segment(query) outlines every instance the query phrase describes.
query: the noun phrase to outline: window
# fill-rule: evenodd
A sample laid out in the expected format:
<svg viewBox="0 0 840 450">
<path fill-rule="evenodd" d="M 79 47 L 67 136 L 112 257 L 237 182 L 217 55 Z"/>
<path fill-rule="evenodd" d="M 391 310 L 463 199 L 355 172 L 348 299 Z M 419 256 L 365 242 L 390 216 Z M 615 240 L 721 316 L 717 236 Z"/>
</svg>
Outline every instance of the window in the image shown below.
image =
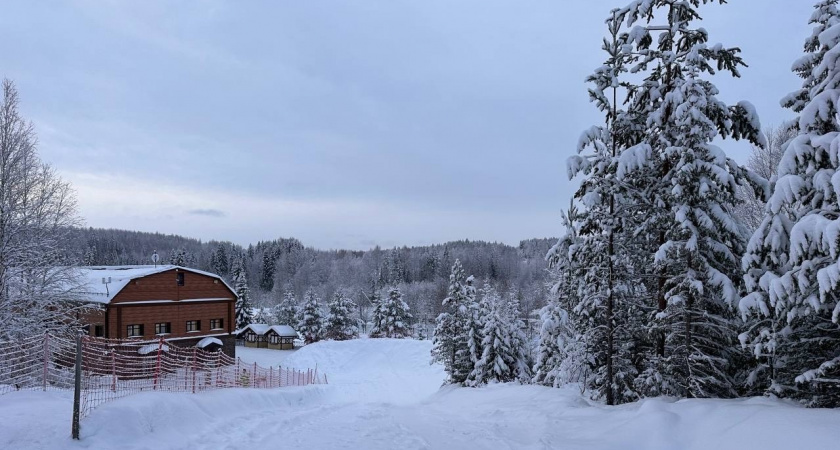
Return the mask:
<svg viewBox="0 0 840 450">
<path fill-rule="evenodd" d="M 177 286 L 184 286 L 185 281 L 183 272 L 179 272 L 176 274 L 176 278 Z"/>
<path fill-rule="evenodd" d="M 223 329 L 223 319 L 211 319 L 210 322 L 210 328 L 214 330 L 219 329 Z"/>
<path fill-rule="evenodd" d="M 171 333 L 171 324 L 170 322 L 167 322 L 163 323 L 156 323 L 155 326 L 155 334 L 158 335 L 163 334 L 167 334 Z"/>
<path fill-rule="evenodd" d="M 252 343 L 257 341 L 257 336 L 255 332 L 249 331 L 247 335 L 247 338 L 248 342 L 252 342 Z"/>
<path fill-rule="evenodd" d="M 104 337 L 105 333 L 104 332 L 104 325 L 95 325 L 94 328 L 94 332 L 93 336 L 96 337 Z"/>
<path fill-rule="evenodd" d="M 280 340 L 280 338 L 279 336 L 275 334 L 271 334 L 269 340 L 271 344 L 275 345 L 279 344 Z"/>
<path fill-rule="evenodd" d="M 144 333 L 143 330 L 143 325 L 141 324 L 133 324 L 127 326 L 127 337 L 142 337 Z"/>
<path fill-rule="evenodd" d="M 194 320 L 190 321 L 186 321 L 186 328 L 187 332 L 193 332 L 200 331 L 200 320 Z"/>
</svg>

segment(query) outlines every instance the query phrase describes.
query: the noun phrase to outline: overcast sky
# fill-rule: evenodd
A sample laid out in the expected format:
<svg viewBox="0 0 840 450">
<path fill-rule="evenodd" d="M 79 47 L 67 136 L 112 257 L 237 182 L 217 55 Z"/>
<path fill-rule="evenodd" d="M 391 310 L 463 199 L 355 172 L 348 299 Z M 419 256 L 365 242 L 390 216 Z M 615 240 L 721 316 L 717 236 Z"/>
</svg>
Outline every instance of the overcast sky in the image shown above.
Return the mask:
<svg viewBox="0 0 840 450">
<path fill-rule="evenodd" d="M 575 186 L 565 178 L 565 159 L 572 154 L 581 131 L 603 119 L 588 101 L 584 78 L 605 59 L 599 45 L 607 13 L 628 0 L 438 1 L 214 1 L 188 2 L 120 1 L 34 2 L 5 2 L 0 19 L 0 73 L 18 83 L 24 114 L 36 124 L 42 157 L 74 184 L 86 225 L 180 234 L 203 239 L 230 240 L 241 244 L 280 237 L 295 237 L 318 248 L 354 248 L 435 243 L 464 238 L 517 243 L 520 239 L 560 235 L 560 216 Z M 711 41 L 741 47 L 749 65 L 741 80 L 715 79 L 725 101 L 749 100 L 755 104 L 764 124 L 776 124 L 792 116 L 779 107 L 779 99 L 800 84 L 789 70 L 811 28 L 806 24 L 814 0 L 731 0 L 729 5 L 702 8 Z M 746 144 L 725 142 L 723 148 L 743 163 L 749 150 Z"/>
</svg>

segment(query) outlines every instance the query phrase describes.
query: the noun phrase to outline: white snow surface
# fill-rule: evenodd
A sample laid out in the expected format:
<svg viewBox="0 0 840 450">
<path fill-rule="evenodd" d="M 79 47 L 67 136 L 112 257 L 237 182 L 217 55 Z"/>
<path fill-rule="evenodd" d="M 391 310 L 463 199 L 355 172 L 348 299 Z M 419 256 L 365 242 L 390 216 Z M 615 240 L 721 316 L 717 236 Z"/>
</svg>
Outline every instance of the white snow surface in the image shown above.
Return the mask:
<svg viewBox="0 0 840 450">
<path fill-rule="evenodd" d="M 663 449 L 752 449 L 833 448 L 840 411 L 802 408 L 786 402 L 761 398 L 738 400 L 692 400 L 652 399 L 612 408 L 584 400 L 575 388 L 552 389 L 538 386 L 496 385 L 480 388 L 439 387 L 444 375 L 441 367 L 428 364 L 430 341 L 362 339 L 352 341 L 315 343 L 289 354 L 276 353 L 284 366 L 317 367 L 328 374 L 330 384 L 273 390 L 231 389 L 198 394 L 143 393 L 102 405 L 82 421 L 82 441 L 69 440 L 72 392 L 17 392 L 0 396 L 0 449 L 226 449 L 281 448 L 401 450 L 422 449 Z M 267 358 L 269 349 L 251 353 Z"/>
</svg>

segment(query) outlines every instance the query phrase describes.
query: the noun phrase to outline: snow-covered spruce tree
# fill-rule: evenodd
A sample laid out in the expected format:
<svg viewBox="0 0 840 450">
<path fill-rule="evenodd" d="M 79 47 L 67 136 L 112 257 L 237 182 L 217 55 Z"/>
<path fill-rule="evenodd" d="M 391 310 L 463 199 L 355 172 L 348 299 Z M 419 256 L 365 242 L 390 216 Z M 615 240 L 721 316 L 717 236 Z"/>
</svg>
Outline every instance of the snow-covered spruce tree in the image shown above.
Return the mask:
<svg viewBox="0 0 840 450">
<path fill-rule="evenodd" d="M 373 308 L 371 315 L 371 327 L 368 333 L 368 337 L 375 338 L 383 337 L 380 335 L 382 328 L 382 321 L 384 317 L 383 309 L 383 300 L 381 294 L 381 289 L 377 288 L 377 283 L 374 283 L 373 292 L 370 299 L 370 303 L 372 304 Z"/>
<path fill-rule="evenodd" d="M 481 343 L 483 340 L 483 330 L 485 318 L 489 312 L 489 307 L 485 299 L 487 293 L 487 289 L 493 290 L 489 283 L 489 279 L 485 281 L 481 302 L 476 300 L 476 288 L 474 284 L 475 280 L 473 276 L 469 276 L 465 281 L 464 291 L 466 296 L 465 303 L 468 308 L 465 327 L 466 331 L 467 344 L 469 351 L 470 360 L 473 366 L 481 357 L 483 353 Z"/>
<path fill-rule="evenodd" d="M 523 383 L 530 382 L 532 378 L 532 366 L 533 362 L 528 347 L 530 344 L 526 338 L 525 329 L 525 323 L 522 318 L 520 303 L 520 299 L 514 292 L 510 292 L 508 296 L 508 300 L 504 305 L 504 310 L 505 320 L 508 325 L 508 330 L 510 337 L 510 345 L 512 350 L 513 364 L 514 371 L 517 379 Z"/>
<path fill-rule="evenodd" d="M 248 285 L 247 276 L 244 264 L 244 254 L 236 256 L 232 266 L 232 277 L 233 287 L 236 293 L 237 297 L 235 304 L 235 309 L 236 329 L 242 329 L 253 322 L 252 305 L 250 299 L 250 291 Z"/>
<path fill-rule="evenodd" d="M 320 300 L 313 290 L 309 289 L 305 294 L 303 307 L 300 312 L 300 317 L 297 326 L 297 331 L 303 338 L 305 343 L 307 344 L 319 341 L 324 337 L 324 331 L 323 320 L 320 308 L 319 301 Z"/>
<path fill-rule="evenodd" d="M 745 246 L 744 228 L 732 216 L 737 189 L 749 183 L 759 192 L 766 188 L 761 179 L 726 156 L 712 141 L 718 138 L 746 139 L 757 145 L 765 145 L 754 109 L 747 101 L 729 106 L 717 99 L 718 89 L 707 79 L 718 70 L 739 77 L 738 67 L 744 65 L 737 48 L 709 45 L 707 31 L 692 24 L 701 18 L 697 9 L 713 1 L 650 0 L 634 2 L 616 14 L 629 29 L 621 52 L 632 57 L 631 71 L 644 79 L 631 93 L 627 109 L 647 111 L 643 141 L 623 151 L 617 173 L 619 181 L 631 180 L 647 189 L 651 205 L 644 215 L 650 217 L 634 230 L 635 234 L 658 244 L 650 262 L 658 279 L 654 285 L 657 310 L 654 327 L 660 337 L 656 350 L 660 356 L 658 373 L 645 375 L 650 393 L 692 397 L 728 397 L 736 395 L 733 360 L 737 359 L 735 342 L 737 333 L 733 307 L 738 298 L 738 264 Z M 655 23 L 661 14 L 663 23 Z"/>
<path fill-rule="evenodd" d="M 795 124 L 798 135 L 787 144 L 763 221 L 750 240 L 743 264 L 748 295 L 741 300 L 740 307 L 745 319 L 750 320 L 750 329 L 740 336 L 742 343 L 750 348 L 760 363 L 749 381 L 773 394 L 798 399 L 811 406 L 840 406 L 840 302 L 838 296 L 840 241 L 840 206 L 838 202 L 840 156 L 838 152 L 838 102 L 840 83 L 840 14 L 837 0 L 827 0 L 817 3 L 810 20 L 815 28 L 805 44 L 805 56 L 794 62 L 793 69 L 803 80 L 802 88 L 785 97 L 781 104 L 800 114 Z"/>
<path fill-rule="evenodd" d="M 270 291 L 273 289 L 276 270 L 277 255 L 275 252 L 273 247 L 268 247 L 263 254 L 263 260 L 260 281 L 260 287 L 265 291 Z"/>
<path fill-rule="evenodd" d="M 75 226 L 79 225 L 75 198 L 70 184 L 62 180 L 53 168 L 41 161 L 37 152 L 37 138 L 33 126 L 20 116 L 18 93 L 13 83 L 7 79 L 2 81 L 2 97 L 0 105 L 0 341 L 13 341 L 23 336 L 51 331 L 66 332 L 77 326 L 75 310 L 86 308 L 82 303 L 67 303 L 79 298 L 85 280 L 80 279 L 72 261 L 67 261 L 61 255 Z"/>
<path fill-rule="evenodd" d="M 173 250 L 170 259 L 170 264 L 179 266 L 183 267 L 187 266 L 188 257 L 187 253 L 185 249 L 181 248 L 182 249 L 177 249 Z"/>
<path fill-rule="evenodd" d="M 494 301 L 498 298 L 498 294 L 496 290 L 490 283 L 489 279 L 485 279 L 481 294 L 481 298 L 476 301 L 475 296 L 474 277 L 471 276 L 466 279 L 465 293 L 467 293 L 467 298 L 468 314 L 466 318 L 466 337 L 470 361 L 473 368 L 464 383 L 466 386 L 477 386 L 484 382 L 474 377 L 482 375 L 474 371 L 476 363 L 482 358 L 483 352 L 482 342 L 484 338 L 483 331 L 487 318 L 490 313 L 490 302 Z"/>
<path fill-rule="evenodd" d="M 272 325 L 276 323 L 273 316 L 268 309 L 264 308 L 256 308 L 256 312 L 253 314 L 252 323 L 265 324 Z"/>
<path fill-rule="evenodd" d="M 481 357 L 475 364 L 466 384 L 473 386 L 477 386 L 493 382 L 528 381 L 528 368 L 525 356 L 524 341 L 518 317 L 511 317 L 518 312 L 510 303 L 501 299 L 499 295 L 492 286 L 485 286 L 482 300 L 486 305 L 488 309 L 484 318 L 484 326 L 482 332 L 483 339 L 481 343 L 482 353 Z"/>
<path fill-rule="evenodd" d="M 357 338 L 359 333 L 356 320 L 352 317 L 356 306 L 350 297 L 344 289 L 338 289 L 335 293 L 333 299 L 328 305 L 329 311 L 326 319 L 325 330 L 325 336 L 327 339 L 340 340 L 347 340 Z"/>
<path fill-rule="evenodd" d="M 442 363 L 448 375 L 447 383 L 459 384 L 464 383 L 474 367 L 470 358 L 470 351 L 467 341 L 467 321 L 470 309 L 465 288 L 465 274 L 460 261 L 456 259 L 451 269 L 448 295 L 443 301 L 444 312 L 438 315 L 433 338 L 432 361 Z"/>
<path fill-rule="evenodd" d="M 569 255 L 569 249 L 578 242 L 575 226 L 579 218 L 578 209 L 572 200 L 568 209 L 563 216 L 563 223 L 567 232 L 549 251 L 546 256 L 551 274 L 549 289 L 551 296 L 547 304 L 540 311 L 541 324 L 532 382 L 557 388 L 568 383 L 585 383 L 593 363 L 586 352 L 585 335 L 582 330 L 585 324 L 578 321 L 573 321 L 569 313 L 578 305 L 577 289 L 579 272 Z"/>
<path fill-rule="evenodd" d="M 296 326 L 298 319 L 298 309 L 297 302 L 294 293 L 291 289 L 285 291 L 283 299 L 275 308 L 276 319 L 278 324 L 283 325 Z"/>
<path fill-rule="evenodd" d="M 587 387 L 593 390 L 610 405 L 638 399 L 634 386 L 640 358 L 636 336 L 643 325 L 637 321 L 644 292 L 636 266 L 643 265 L 635 245 L 634 224 L 644 207 L 632 193 L 632 184 L 619 179 L 621 151 L 638 144 L 642 137 L 644 110 L 625 111 L 619 108 L 619 96 L 634 88 L 619 80 L 630 57 L 622 51 L 627 42 L 627 35 L 621 33 L 621 16 L 615 10 L 607 22 L 609 37 L 604 39 L 603 48 L 608 55 L 607 62 L 588 77 L 590 98 L 606 116 L 605 125 L 593 127 L 582 134 L 578 144 L 578 154 L 568 159 L 569 177 L 584 176 L 575 198 L 584 206 L 577 219 L 577 244 L 569 247 L 570 257 L 579 269 L 576 279 L 578 304 L 570 310 L 586 335 L 587 351 L 593 358 L 592 376 Z"/>
<path fill-rule="evenodd" d="M 374 316 L 375 328 L 371 329 L 370 337 L 402 338 L 411 337 L 411 331 L 410 322 L 412 318 L 407 304 L 402 299 L 402 294 L 397 286 L 389 289 L 388 297 L 380 301 L 380 306 L 375 312 Z"/>
<path fill-rule="evenodd" d="M 227 249 L 225 244 L 220 243 L 217 246 L 212 258 L 211 267 L 214 272 L 222 277 L 226 277 L 229 273 L 229 261 Z"/>
</svg>

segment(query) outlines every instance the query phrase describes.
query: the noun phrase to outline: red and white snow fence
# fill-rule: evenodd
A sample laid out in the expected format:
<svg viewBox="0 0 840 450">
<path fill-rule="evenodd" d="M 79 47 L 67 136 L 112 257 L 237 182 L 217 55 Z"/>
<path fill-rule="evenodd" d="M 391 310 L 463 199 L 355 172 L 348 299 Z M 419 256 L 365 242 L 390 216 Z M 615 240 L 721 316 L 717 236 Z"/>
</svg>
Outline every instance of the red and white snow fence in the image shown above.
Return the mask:
<svg viewBox="0 0 840 450">
<path fill-rule="evenodd" d="M 154 391 L 195 393 L 224 388 L 253 388 L 266 389 L 327 383 L 327 377 L 316 369 L 302 370 L 279 367 L 261 367 L 255 363 L 247 364 L 220 351 L 205 351 L 204 346 L 219 343 L 209 340 L 203 346 L 179 347 L 162 339 L 147 341 L 108 339 L 85 336 L 70 337 L 45 334 L 27 338 L 17 343 L 7 343 L 0 348 L 0 394 L 22 389 L 75 389 L 73 436 L 78 439 L 78 422 L 100 404 L 137 393 Z"/>
</svg>

